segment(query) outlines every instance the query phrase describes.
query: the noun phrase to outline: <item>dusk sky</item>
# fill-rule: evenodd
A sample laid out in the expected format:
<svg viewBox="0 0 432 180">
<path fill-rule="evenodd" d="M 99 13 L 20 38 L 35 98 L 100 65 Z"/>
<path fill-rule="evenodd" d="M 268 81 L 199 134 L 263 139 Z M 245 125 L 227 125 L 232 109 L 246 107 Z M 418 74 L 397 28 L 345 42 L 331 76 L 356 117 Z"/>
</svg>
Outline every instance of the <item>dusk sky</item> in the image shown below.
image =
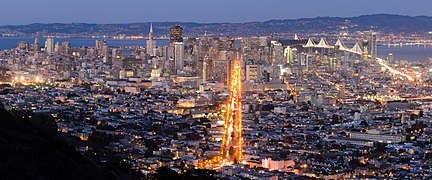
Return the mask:
<svg viewBox="0 0 432 180">
<path fill-rule="evenodd" d="M 305 17 L 332 16 L 348 17 L 369 14 L 386 13 L 417 16 L 418 15 L 425 15 L 432 16 L 431 8 L 432 4 L 432 0 L 387 0 L 299 0 L 295 1 L 287 0 L 217 0 L 213 1 L 207 0 L 155 0 L 151 1 L 147 0 L 2 0 L 0 6 L 2 7 L 0 13 L 0 25 L 15 24 L 44 23 L 58 22 L 65 23 L 76 22 L 99 23 L 118 23 L 141 22 L 160 21 L 205 22 L 236 22 L 263 21 L 273 19 L 293 19 Z"/>
</svg>

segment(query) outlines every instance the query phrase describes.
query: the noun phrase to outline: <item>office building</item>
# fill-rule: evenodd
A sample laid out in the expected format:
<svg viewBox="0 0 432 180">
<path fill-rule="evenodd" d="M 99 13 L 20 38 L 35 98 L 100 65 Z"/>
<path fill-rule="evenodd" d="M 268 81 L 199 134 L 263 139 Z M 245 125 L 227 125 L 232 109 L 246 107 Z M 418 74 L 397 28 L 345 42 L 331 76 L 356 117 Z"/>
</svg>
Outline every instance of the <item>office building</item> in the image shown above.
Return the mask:
<svg viewBox="0 0 432 180">
<path fill-rule="evenodd" d="M 260 80 L 261 78 L 261 65 L 258 65 L 253 62 L 253 60 L 249 60 L 246 62 L 245 73 L 245 80 L 248 81 L 256 81 L 256 82 Z"/>
<path fill-rule="evenodd" d="M 173 42 L 174 50 L 174 61 L 175 73 L 178 74 L 182 71 L 183 71 L 184 65 L 184 44 L 181 42 L 175 42 L 174 44 Z"/>
<path fill-rule="evenodd" d="M 179 43 L 183 42 L 183 28 L 180 26 L 177 25 L 170 28 L 170 42 L 171 44 L 175 43 Z"/>
<path fill-rule="evenodd" d="M 38 36 L 37 34 L 33 45 L 32 46 L 32 50 L 35 51 L 40 51 L 40 41 L 38 37 Z"/>
<path fill-rule="evenodd" d="M 102 49 L 103 43 L 103 41 L 101 40 L 96 40 L 95 43 L 95 48 L 98 49 Z"/>
<path fill-rule="evenodd" d="M 54 38 L 51 36 L 49 36 L 46 41 L 45 44 L 45 51 L 49 54 L 55 53 L 54 52 L 55 45 L 54 42 Z"/>
<path fill-rule="evenodd" d="M 213 75 L 212 79 L 217 82 L 227 84 L 230 82 L 230 74 L 231 64 L 231 60 L 214 60 L 213 62 L 212 75 Z"/>
<path fill-rule="evenodd" d="M 270 62 L 272 66 L 275 66 L 285 64 L 283 59 L 284 55 L 284 50 L 282 44 L 277 41 L 271 41 L 271 50 L 270 48 L 271 54 L 270 52 L 271 56 Z"/>
<path fill-rule="evenodd" d="M 284 50 L 284 56 L 286 61 L 285 62 L 289 64 L 293 64 L 294 63 L 295 55 L 292 48 L 289 46 L 287 46 Z"/>
<path fill-rule="evenodd" d="M 350 134 L 350 138 L 357 139 L 369 140 L 372 141 L 384 143 L 397 143 L 404 142 L 405 140 L 405 136 L 400 134 L 393 134 L 386 132 L 382 130 L 374 129 L 372 129 L 367 132 L 368 133 L 352 132 Z"/>
<path fill-rule="evenodd" d="M 371 58 L 372 60 L 376 60 L 377 56 L 377 34 L 373 32 L 372 32 L 370 40 L 370 52 Z"/>
<path fill-rule="evenodd" d="M 65 55 L 70 55 L 72 54 L 72 50 L 71 43 L 69 42 L 62 42 L 61 51 L 62 49 L 62 54 Z"/>
</svg>

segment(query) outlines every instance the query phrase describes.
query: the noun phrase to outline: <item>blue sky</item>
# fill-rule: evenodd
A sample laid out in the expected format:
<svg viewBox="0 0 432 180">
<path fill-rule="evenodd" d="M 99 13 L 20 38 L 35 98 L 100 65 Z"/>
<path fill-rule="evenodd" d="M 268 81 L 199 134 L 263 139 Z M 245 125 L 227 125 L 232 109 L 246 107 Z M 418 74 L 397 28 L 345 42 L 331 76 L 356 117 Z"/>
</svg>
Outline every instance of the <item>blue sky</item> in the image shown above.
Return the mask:
<svg viewBox="0 0 432 180">
<path fill-rule="evenodd" d="M 432 16 L 432 0 L 294 0 L 183 0 L 74 0 L 0 0 L 0 25 L 13 24 L 45 23 L 58 22 L 65 23 L 76 22 L 99 23 L 118 23 L 164 21 L 201 22 L 238 22 L 261 21 L 273 19 L 295 19 L 304 17 L 333 16 L 348 17 L 368 14 L 387 13 L 417 16 L 418 15 L 425 15 Z"/>
</svg>

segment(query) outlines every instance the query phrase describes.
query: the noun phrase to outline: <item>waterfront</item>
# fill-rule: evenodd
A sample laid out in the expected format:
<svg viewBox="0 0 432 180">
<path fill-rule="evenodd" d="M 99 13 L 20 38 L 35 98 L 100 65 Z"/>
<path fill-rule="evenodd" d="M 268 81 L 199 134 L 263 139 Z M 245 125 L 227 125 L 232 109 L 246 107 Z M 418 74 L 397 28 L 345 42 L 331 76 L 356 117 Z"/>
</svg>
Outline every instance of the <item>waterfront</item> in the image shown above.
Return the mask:
<svg viewBox="0 0 432 180">
<path fill-rule="evenodd" d="M 120 40 L 109 38 L 55 38 L 54 43 L 58 42 L 61 44 L 62 42 L 66 42 L 66 41 L 71 43 L 72 47 L 78 47 L 85 46 L 89 47 L 91 46 L 95 46 L 95 41 L 98 40 L 106 40 L 109 45 L 110 46 L 114 47 L 125 46 L 145 46 L 146 44 L 146 40 L 144 39 L 132 40 Z M 11 49 L 16 47 L 18 43 L 22 41 L 27 42 L 30 44 L 34 43 L 34 37 L 0 37 L 0 50 Z M 158 40 L 157 43 L 158 46 L 165 46 L 169 44 L 169 40 Z M 43 46 L 46 39 L 41 37 L 40 40 L 41 46 Z"/>
<path fill-rule="evenodd" d="M 385 59 L 388 55 L 389 53 L 393 53 L 395 60 L 407 60 L 423 62 L 427 60 L 428 58 L 432 58 L 432 46 L 391 46 L 393 47 L 385 46 L 378 46 L 378 56 Z"/>
<path fill-rule="evenodd" d="M 402 60 L 415 61 L 422 62 L 427 61 L 428 58 L 432 58 L 432 46 L 378 46 L 378 56 L 385 59 L 389 53 L 393 53 L 395 60 Z M 100 40 L 106 40 L 109 46 L 113 47 L 126 46 L 146 46 L 146 40 L 142 39 L 136 40 L 120 40 L 109 38 L 103 39 L 105 38 L 56 38 L 55 41 L 61 43 L 66 41 L 71 43 L 72 47 L 78 47 L 85 46 L 89 47 L 91 46 L 95 46 L 95 41 L 99 39 Z M 0 50 L 10 49 L 15 48 L 20 41 L 25 41 L 30 43 L 30 44 L 34 42 L 34 37 L 0 37 Z M 169 40 L 157 40 L 157 46 L 165 46 L 169 45 Z M 40 38 L 42 47 L 46 39 L 47 38 Z M 236 48 L 240 45 L 239 41 L 236 41 Z"/>
</svg>

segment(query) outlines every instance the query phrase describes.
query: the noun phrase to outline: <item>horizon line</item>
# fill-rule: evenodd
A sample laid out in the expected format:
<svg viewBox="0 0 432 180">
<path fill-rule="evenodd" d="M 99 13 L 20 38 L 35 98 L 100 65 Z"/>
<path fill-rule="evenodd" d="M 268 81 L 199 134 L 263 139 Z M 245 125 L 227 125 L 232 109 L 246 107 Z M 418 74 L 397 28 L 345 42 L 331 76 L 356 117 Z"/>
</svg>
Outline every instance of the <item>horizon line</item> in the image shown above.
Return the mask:
<svg viewBox="0 0 432 180">
<path fill-rule="evenodd" d="M 247 23 L 266 22 L 270 21 L 291 20 L 311 19 L 320 18 L 355 18 L 365 16 L 387 15 L 392 15 L 408 17 L 412 18 L 421 17 L 425 17 L 432 18 L 432 16 L 426 15 L 409 15 L 390 13 L 376 13 L 372 14 L 367 14 L 352 16 L 323 16 L 307 17 L 295 18 L 275 19 L 271 19 L 260 21 L 256 21 L 234 22 L 214 22 L 182 21 L 156 21 L 134 22 L 114 22 L 108 23 L 86 22 L 36 22 L 24 24 L 0 24 L 0 27 L 7 26 L 22 26 L 38 24 L 46 25 L 53 24 L 97 24 L 101 25 L 122 24 L 136 24 L 157 23 L 186 23 L 207 24 L 243 24 Z"/>
</svg>

